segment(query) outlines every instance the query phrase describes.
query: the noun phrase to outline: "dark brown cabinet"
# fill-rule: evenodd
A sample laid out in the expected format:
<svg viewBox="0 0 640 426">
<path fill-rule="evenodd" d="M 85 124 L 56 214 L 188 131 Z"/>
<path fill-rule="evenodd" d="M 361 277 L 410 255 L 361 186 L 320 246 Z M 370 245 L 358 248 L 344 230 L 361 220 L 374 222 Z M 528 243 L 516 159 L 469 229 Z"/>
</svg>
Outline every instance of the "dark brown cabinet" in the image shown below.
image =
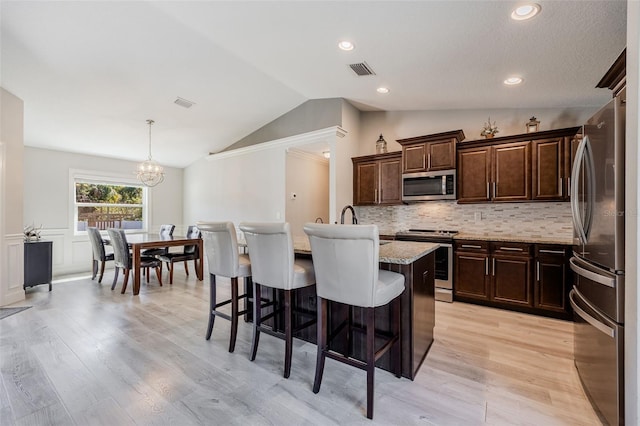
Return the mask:
<svg viewBox="0 0 640 426">
<path fill-rule="evenodd" d="M 573 155 L 577 146 L 577 139 L 576 135 L 580 127 L 570 128 L 497 138 L 486 141 L 475 141 L 457 144 L 458 203 L 496 202 L 553 201 L 561 201 L 569 199 L 570 175 Z"/>
<path fill-rule="evenodd" d="M 568 311 L 568 293 L 571 287 L 571 280 L 572 274 L 570 273 L 568 263 L 570 256 L 568 247 L 559 245 L 536 245 L 535 277 L 534 286 L 534 307 L 537 308 L 564 313 Z"/>
<path fill-rule="evenodd" d="M 397 140 L 403 146 L 402 153 L 402 173 L 426 172 L 452 169 L 456 169 L 456 143 L 465 139 L 462 129 L 448 132 Z"/>
<path fill-rule="evenodd" d="M 401 179 L 401 151 L 397 152 L 352 158 L 353 166 L 353 190 L 354 198 L 353 203 L 358 206 L 369 205 L 390 205 L 402 203 Z"/>
<path fill-rule="evenodd" d="M 52 288 L 52 241 L 33 241 L 24 243 L 24 289 L 41 284 L 48 284 L 50 292 Z"/>
<path fill-rule="evenodd" d="M 456 242 L 455 257 L 454 287 L 455 295 L 474 299 L 487 301 L 491 300 L 489 266 L 489 256 L 488 243 L 481 241 L 463 241 Z"/>
<path fill-rule="evenodd" d="M 458 202 L 513 201 L 521 201 L 530 199 L 530 142 L 520 142 L 489 146 L 484 146 L 458 149 Z"/>
<path fill-rule="evenodd" d="M 495 242 L 491 244 L 491 267 L 493 296 L 492 301 L 508 304 L 529 307 L 533 305 L 532 301 L 531 286 L 531 267 L 532 261 L 530 244 Z"/>
<path fill-rule="evenodd" d="M 572 284 L 572 275 L 569 270 L 570 246 L 547 244 L 535 244 L 516 242 L 496 242 L 473 240 L 456 240 L 455 244 L 454 281 L 454 300 L 482 304 L 525 312 L 568 319 L 571 314 L 568 302 L 568 294 Z"/>
</svg>

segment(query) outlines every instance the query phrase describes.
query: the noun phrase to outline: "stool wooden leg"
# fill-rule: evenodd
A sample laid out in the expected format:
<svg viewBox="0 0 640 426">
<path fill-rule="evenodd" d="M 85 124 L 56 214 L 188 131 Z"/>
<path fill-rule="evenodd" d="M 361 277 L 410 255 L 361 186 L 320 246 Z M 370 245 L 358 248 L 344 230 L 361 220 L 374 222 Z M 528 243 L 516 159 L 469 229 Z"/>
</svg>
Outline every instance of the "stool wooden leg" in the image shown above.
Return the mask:
<svg viewBox="0 0 640 426">
<path fill-rule="evenodd" d="M 254 361 L 256 357 L 260 334 L 261 318 L 261 286 L 254 281 L 253 284 L 253 323 L 252 330 L 253 328 L 252 344 L 250 358 L 251 361 Z"/>
<path fill-rule="evenodd" d="M 124 269 L 124 277 L 122 289 L 121 294 L 123 294 L 125 293 L 128 282 L 130 271 L 129 269 Z"/>
<path fill-rule="evenodd" d="M 104 273 L 106 261 L 102 261 L 101 264 L 100 273 L 98 281 L 98 283 L 101 283 Z"/>
<path fill-rule="evenodd" d="M 284 290 L 284 300 L 285 322 L 284 326 L 285 330 L 285 354 L 284 377 L 286 378 L 290 377 L 292 354 L 293 327 L 292 320 L 292 314 L 291 297 L 292 290 Z"/>
<path fill-rule="evenodd" d="M 216 303 L 216 278 L 214 274 L 210 274 L 210 299 L 209 318 L 208 327 L 206 336 L 206 340 L 209 340 L 211 336 L 213 327 L 214 326 L 215 316 L 214 312 Z"/>
<path fill-rule="evenodd" d="M 317 352 L 316 369 L 313 390 L 314 393 L 318 393 L 321 385 L 325 360 L 325 353 L 327 345 L 327 300 L 317 296 Z"/>
<path fill-rule="evenodd" d="M 374 401 L 374 384 L 375 362 L 375 326 L 374 307 L 365 308 L 366 312 L 366 357 L 367 369 L 366 367 L 367 375 L 367 418 L 372 419 L 373 417 Z"/>
<path fill-rule="evenodd" d="M 233 352 L 235 348 L 236 339 L 237 335 L 238 321 L 238 278 L 234 276 L 231 280 L 231 332 L 229 348 L 229 352 Z"/>
<path fill-rule="evenodd" d="M 94 259 L 92 261 L 92 280 L 96 278 L 97 273 L 98 269 L 98 261 Z"/>
<path fill-rule="evenodd" d="M 114 290 L 117 282 L 119 271 L 120 268 L 116 266 L 114 272 L 114 277 L 113 282 L 111 288 L 112 292 Z"/>
</svg>

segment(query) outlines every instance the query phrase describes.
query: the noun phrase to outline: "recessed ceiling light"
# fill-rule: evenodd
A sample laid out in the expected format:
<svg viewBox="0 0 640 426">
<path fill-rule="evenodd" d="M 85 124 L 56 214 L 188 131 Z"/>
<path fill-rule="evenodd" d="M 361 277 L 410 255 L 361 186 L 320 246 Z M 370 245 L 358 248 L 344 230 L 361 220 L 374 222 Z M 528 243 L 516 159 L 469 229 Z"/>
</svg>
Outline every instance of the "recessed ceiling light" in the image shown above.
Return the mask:
<svg viewBox="0 0 640 426">
<path fill-rule="evenodd" d="M 541 6 L 539 4 L 531 3 L 532 4 L 527 4 L 519 6 L 513 10 L 511 14 L 511 18 L 515 20 L 527 20 L 532 18 L 538 14 L 541 10 Z"/>
<path fill-rule="evenodd" d="M 520 77 L 510 77 L 506 79 L 505 78 L 504 83 L 506 85 L 517 85 L 523 82 L 523 79 Z"/>
<path fill-rule="evenodd" d="M 338 43 L 338 47 L 342 50 L 346 51 L 350 51 L 354 49 L 355 45 L 350 41 L 346 40 L 343 40 Z"/>
<path fill-rule="evenodd" d="M 382 94 L 386 94 L 390 92 L 389 88 L 385 87 L 379 87 L 376 89 L 378 93 Z"/>
</svg>

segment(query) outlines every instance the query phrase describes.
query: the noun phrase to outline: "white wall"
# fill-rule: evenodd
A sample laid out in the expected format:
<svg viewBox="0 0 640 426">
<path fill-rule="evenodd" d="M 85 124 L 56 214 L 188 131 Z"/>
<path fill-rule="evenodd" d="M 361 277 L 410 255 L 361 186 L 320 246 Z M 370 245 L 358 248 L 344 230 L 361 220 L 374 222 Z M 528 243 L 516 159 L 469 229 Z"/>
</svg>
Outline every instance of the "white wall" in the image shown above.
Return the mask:
<svg viewBox="0 0 640 426">
<path fill-rule="evenodd" d="M 285 164 L 286 150 L 283 146 L 247 152 L 241 155 L 226 156 L 200 160 L 185 169 L 184 191 L 185 195 L 185 219 L 191 223 L 199 221 L 232 221 L 237 226 L 240 221 L 284 221 L 285 209 Z"/>
<path fill-rule="evenodd" d="M 325 224 L 329 222 L 329 163 L 326 159 L 300 151 L 291 149 L 287 154 L 286 161 L 286 213 L 285 218 L 290 224 L 293 236 L 304 237 L 303 225 L 308 222 L 314 222 L 319 216 Z M 296 195 L 294 200 L 292 194 Z"/>
<path fill-rule="evenodd" d="M 357 156 L 360 144 L 361 136 L 360 130 L 361 124 L 361 112 L 354 107 L 349 103 L 343 100 L 342 128 L 346 131 L 345 135 L 337 140 L 335 158 L 331 159 L 333 171 L 335 174 L 335 181 L 332 187 L 335 188 L 335 205 L 331 206 L 331 222 L 339 220 L 342 207 L 353 204 L 353 165 L 351 158 Z"/>
<path fill-rule="evenodd" d="M 23 101 L 0 87 L 0 306 L 17 302 L 25 299 L 23 272 L 23 224 L 22 220 L 23 202 Z"/>
<path fill-rule="evenodd" d="M 41 236 L 45 239 L 53 241 L 53 276 L 78 272 L 90 271 L 91 251 L 87 236 L 74 236 L 70 195 L 70 170 L 84 170 L 133 177 L 138 163 L 129 161 L 28 147 L 25 147 L 24 184 L 24 213 L 20 224 L 42 226 Z M 176 225 L 176 232 L 184 233 L 183 210 L 183 169 L 165 167 L 165 182 L 150 190 L 149 228 L 156 231 L 162 223 L 172 223 Z"/>
<path fill-rule="evenodd" d="M 599 106 L 579 108 L 555 108 L 530 110 L 508 109 L 486 110 L 458 110 L 408 111 L 374 112 L 361 112 L 361 133 L 360 146 L 358 155 L 367 155 L 375 153 L 375 143 L 381 132 L 387 142 L 389 151 L 401 151 L 401 146 L 395 140 L 461 129 L 465 132 L 465 141 L 481 139 L 480 132 L 484 123 L 491 117 L 491 122 L 495 121 L 500 131 L 497 137 L 526 133 L 525 124 L 533 114 L 541 122 L 539 130 L 547 130 L 564 128 L 582 125 L 599 108 Z"/>
</svg>

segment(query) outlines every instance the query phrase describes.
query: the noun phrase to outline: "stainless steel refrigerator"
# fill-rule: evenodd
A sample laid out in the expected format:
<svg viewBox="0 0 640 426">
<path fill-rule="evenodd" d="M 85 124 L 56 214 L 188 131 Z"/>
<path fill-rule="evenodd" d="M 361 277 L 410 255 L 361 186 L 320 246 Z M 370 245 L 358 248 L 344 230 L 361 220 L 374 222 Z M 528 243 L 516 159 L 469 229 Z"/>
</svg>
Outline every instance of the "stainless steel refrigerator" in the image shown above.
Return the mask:
<svg viewBox="0 0 640 426">
<path fill-rule="evenodd" d="M 575 320 L 574 349 L 575 364 L 585 391 L 597 413 L 605 424 L 624 425 L 624 361 L 623 357 L 624 315 L 624 214 L 625 210 L 624 189 L 624 166 L 625 106 L 626 90 L 622 89 L 615 97 L 583 126 L 583 137 L 576 152 L 571 178 L 571 204 L 574 228 L 574 248 L 570 266 L 575 273 L 574 286 L 570 294 L 570 302 L 573 308 Z"/>
</svg>

